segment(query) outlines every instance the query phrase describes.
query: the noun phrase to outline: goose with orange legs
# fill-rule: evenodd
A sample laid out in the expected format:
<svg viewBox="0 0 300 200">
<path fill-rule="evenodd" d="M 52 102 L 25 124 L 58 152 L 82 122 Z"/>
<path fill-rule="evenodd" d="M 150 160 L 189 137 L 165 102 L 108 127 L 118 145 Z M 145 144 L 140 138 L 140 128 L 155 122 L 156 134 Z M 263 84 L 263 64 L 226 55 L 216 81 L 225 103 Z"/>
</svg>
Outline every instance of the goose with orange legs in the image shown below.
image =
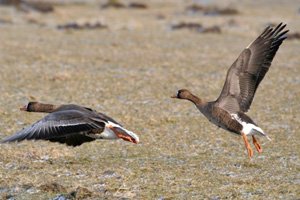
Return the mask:
<svg viewBox="0 0 300 200">
<path fill-rule="evenodd" d="M 191 101 L 209 121 L 219 127 L 242 136 L 250 159 L 253 155 L 253 151 L 248 141 L 247 136 L 251 135 L 253 143 L 257 151 L 261 154 L 262 148 L 255 136 L 264 136 L 270 139 L 267 135 L 249 116 L 245 114 L 250 108 L 252 102 L 256 91 L 260 83 L 268 71 L 271 65 L 271 63 L 277 51 L 282 43 L 287 37 L 288 30 L 284 30 L 286 26 L 281 23 L 274 28 L 268 27 L 249 45 L 241 53 L 237 59 L 228 70 L 224 85 L 220 95 L 217 100 L 208 102 L 198 97 L 185 89 L 179 90 L 173 98 L 183 99 Z"/>
<path fill-rule="evenodd" d="M 122 139 L 134 143 L 139 143 L 139 137 L 134 133 L 126 129 L 120 124 L 110 117 L 89 108 L 76 105 L 73 104 L 59 105 L 46 104 L 37 102 L 30 102 L 19 110 L 30 112 L 38 112 L 49 113 L 45 117 L 31 125 L 6 138 L 1 141 L 2 143 L 11 142 L 18 142 L 24 140 L 47 140 L 53 142 L 63 143 L 70 146 L 78 146 L 86 142 L 90 142 L 99 139 Z"/>
</svg>

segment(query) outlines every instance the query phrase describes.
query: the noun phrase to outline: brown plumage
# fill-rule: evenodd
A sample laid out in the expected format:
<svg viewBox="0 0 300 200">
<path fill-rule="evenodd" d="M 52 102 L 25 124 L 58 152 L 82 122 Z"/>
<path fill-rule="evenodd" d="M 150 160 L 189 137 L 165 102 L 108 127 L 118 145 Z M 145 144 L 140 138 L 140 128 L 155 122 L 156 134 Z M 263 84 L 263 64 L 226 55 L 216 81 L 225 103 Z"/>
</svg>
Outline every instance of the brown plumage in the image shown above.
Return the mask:
<svg viewBox="0 0 300 200">
<path fill-rule="evenodd" d="M 37 102 L 31 102 L 20 109 L 29 112 L 40 112 L 49 113 L 45 117 L 33 124 L 8 137 L 1 141 L 2 143 L 26 140 L 47 140 L 54 142 L 64 143 L 68 145 L 75 146 L 98 139 L 118 139 L 118 138 L 135 143 L 139 142 L 138 136 L 132 132 L 127 130 L 120 124 L 107 115 L 95 111 L 89 108 L 72 104 L 64 105 L 59 105 L 45 104 Z"/>
<path fill-rule="evenodd" d="M 242 135 L 250 158 L 252 157 L 253 152 L 246 138 L 247 135 L 252 135 L 253 142 L 258 152 L 262 152 L 262 149 L 254 135 L 261 135 L 266 136 L 262 129 L 258 127 L 250 117 L 245 114 L 249 109 L 253 100 L 256 91 L 260 83 L 269 69 L 272 61 L 278 49 L 282 43 L 287 37 L 288 30 L 285 30 L 286 25 L 280 24 L 274 28 L 268 27 L 245 49 L 242 52 L 237 59 L 228 70 L 224 85 L 220 95 L 217 100 L 209 102 L 205 102 L 185 89 L 179 90 L 177 94 L 174 98 L 185 99 L 189 100 L 194 103 L 197 107 L 205 116 L 209 121 L 222 128 L 231 132 Z"/>
</svg>

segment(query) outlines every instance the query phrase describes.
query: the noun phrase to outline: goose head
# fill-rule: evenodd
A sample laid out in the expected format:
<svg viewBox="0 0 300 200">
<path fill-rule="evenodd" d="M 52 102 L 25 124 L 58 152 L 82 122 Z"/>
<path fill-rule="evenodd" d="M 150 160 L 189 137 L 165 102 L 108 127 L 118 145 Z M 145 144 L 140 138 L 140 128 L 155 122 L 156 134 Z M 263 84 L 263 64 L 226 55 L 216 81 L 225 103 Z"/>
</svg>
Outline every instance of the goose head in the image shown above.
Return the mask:
<svg viewBox="0 0 300 200">
<path fill-rule="evenodd" d="M 21 111 L 34 112 L 44 112 L 48 113 L 53 111 L 55 108 L 55 106 L 50 104 L 45 104 L 37 102 L 29 102 L 28 104 L 20 108 Z"/>
<path fill-rule="evenodd" d="M 185 89 L 181 89 L 179 90 L 178 90 L 177 94 L 170 97 L 172 98 L 183 99 L 188 100 L 192 102 L 196 105 L 198 106 L 202 106 L 206 103 L 204 102 L 198 97 L 191 93 L 189 90 Z"/>
<path fill-rule="evenodd" d="M 177 94 L 172 96 L 171 97 L 171 98 L 186 99 L 190 99 L 191 97 L 192 96 L 193 96 L 191 92 L 189 90 L 185 89 L 180 89 L 182 90 L 178 90 Z"/>
</svg>

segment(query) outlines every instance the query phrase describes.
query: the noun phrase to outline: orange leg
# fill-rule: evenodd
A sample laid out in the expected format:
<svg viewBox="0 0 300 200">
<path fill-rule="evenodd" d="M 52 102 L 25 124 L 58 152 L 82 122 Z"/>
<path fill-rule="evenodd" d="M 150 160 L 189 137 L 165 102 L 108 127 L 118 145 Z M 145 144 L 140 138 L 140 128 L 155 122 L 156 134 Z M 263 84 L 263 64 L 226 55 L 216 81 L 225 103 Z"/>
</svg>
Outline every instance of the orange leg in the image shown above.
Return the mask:
<svg viewBox="0 0 300 200">
<path fill-rule="evenodd" d="M 251 148 L 249 143 L 247 139 L 247 136 L 243 133 L 242 132 L 243 141 L 244 139 L 245 146 L 248 152 L 249 159 L 251 159 L 252 155 L 253 157 L 253 152 L 252 148 Z"/>
<path fill-rule="evenodd" d="M 252 136 L 253 142 L 254 146 L 255 144 L 256 150 L 260 153 L 262 153 L 262 149 L 260 144 L 258 142 L 254 136 Z"/>
<path fill-rule="evenodd" d="M 108 126 L 117 136 L 118 137 L 126 141 L 127 141 L 137 144 L 137 140 L 136 142 L 134 139 L 127 135 L 123 133 L 118 131 L 112 126 Z"/>
</svg>

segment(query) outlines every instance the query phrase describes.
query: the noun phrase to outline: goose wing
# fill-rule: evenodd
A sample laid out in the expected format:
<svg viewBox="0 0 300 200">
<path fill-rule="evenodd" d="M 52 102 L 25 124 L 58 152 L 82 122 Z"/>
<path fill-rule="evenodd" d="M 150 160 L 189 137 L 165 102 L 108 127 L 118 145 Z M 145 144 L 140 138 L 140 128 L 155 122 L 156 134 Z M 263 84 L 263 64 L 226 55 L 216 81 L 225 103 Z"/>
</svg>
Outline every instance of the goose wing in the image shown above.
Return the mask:
<svg viewBox="0 0 300 200">
<path fill-rule="evenodd" d="M 112 122 L 122 127 L 122 125 L 120 123 L 116 121 L 112 118 L 105 114 L 100 112 L 96 112 L 98 118 L 99 118 L 106 122 Z"/>
<path fill-rule="evenodd" d="M 119 122 L 116 121 L 112 118 L 105 114 L 104 113 L 98 112 L 97 111 L 87 107 L 84 107 L 73 104 L 66 104 L 68 105 L 63 105 L 58 108 L 57 111 L 64 110 L 76 110 L 84 112 L 91 112 L 95 115 L 97 115 L 97 119 L 98 118 L 108 123 L 109 121 L 119 125 L 122 126 Z"/>
<path fill-rule="evenodd" d="M 90 141 L 92 140 L 86 136 L 77 136 L 83 133 L 92 131 L 93 130 L 98 130 L 102 131 L 105 126 L 105 122 L 102 120 L 89 113 L 76 110 L 62 110 L 48 114 L 42 119 L 31 125 L 10 136 L 1 141 L 4 142 L 9 142 L 26 140 L 39 139 L 62 142 L 73 146 L 72 140 L 76 144 L 81 143 L 77 140 L 81 140 L 81 142 Z M 73 135 L 77 135 L 76 137 Z"/>
<path fill-rule="evenodd" d="M 287 37 L 286 33 L 289 31 L 285 29 L 286 25 L 281 23 L 274 28 L 268 27 L 259 35 L 257 39 L 252 42 L 246 49 L 244 49 L 237 59 L 232 65 L 229 69 L 227 73 L 226 80 L 221 93 L 216 102 L 218 106 L 230 112 L 239 112 L 237 111 L 247 112 L 252 102 L 257 88 L 262 80 L 269 69 L 272 61 L 278 49 L 282 43 Z"/>
</svg>

